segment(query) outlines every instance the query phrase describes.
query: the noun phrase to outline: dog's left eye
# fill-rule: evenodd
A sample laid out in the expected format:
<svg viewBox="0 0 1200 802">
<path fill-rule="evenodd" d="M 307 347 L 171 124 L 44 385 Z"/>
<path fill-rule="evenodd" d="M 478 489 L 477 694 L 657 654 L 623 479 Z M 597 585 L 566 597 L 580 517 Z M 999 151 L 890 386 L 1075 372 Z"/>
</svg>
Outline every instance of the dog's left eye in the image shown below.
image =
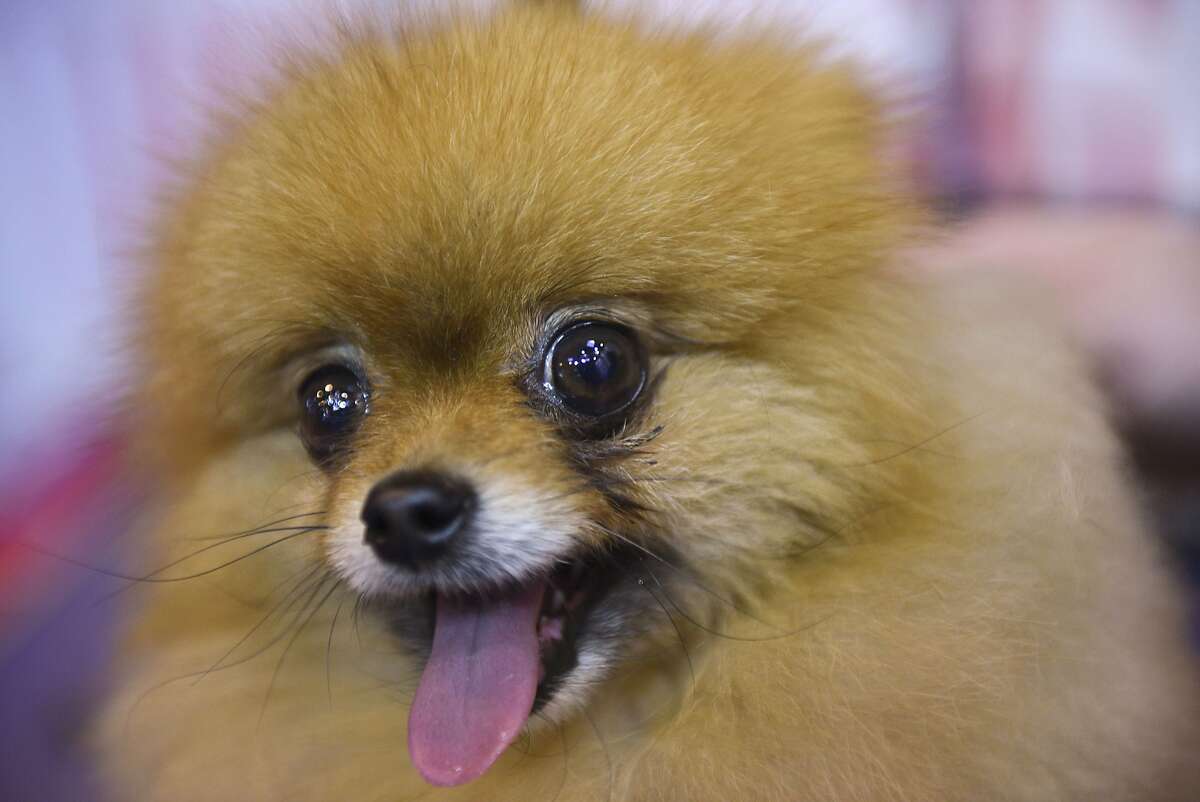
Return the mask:
<svg viewBox="0 0 1200 802">
<path fill-rule="evenodd" d="M 556 334 L 544 357 L 543 383 L 546 390 L 574 413 L 594 418 L 605 417 L 628 407 L 640 394 L 646 379 L 646 354 L 632 331 L 620 325 L 598 322 L 580 322 L 567 327 Z"/>
<path fill-rule="evenodd" d="M 313 458 L 319 462 L 326 462 L 331 459 L 369 411 L 369 393 L 365 383 L 353 370 L 342 365 L 328 365 L 316 370 L 303 381 L 299 390 L 299 399 L 302 406 L 300 430 L 302 439 Z"/>
</svg>

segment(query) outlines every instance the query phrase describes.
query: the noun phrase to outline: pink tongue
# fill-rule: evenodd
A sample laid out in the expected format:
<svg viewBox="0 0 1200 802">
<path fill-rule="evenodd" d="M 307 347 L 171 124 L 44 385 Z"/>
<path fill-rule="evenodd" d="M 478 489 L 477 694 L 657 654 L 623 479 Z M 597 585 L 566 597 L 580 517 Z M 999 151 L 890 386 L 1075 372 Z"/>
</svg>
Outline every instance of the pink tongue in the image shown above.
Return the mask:
<svg viewBox="0 0 1200 802">
<path fill-rule="evenodd" d="M 516 737 L 530 714 L 539 677 L 539 652 L 537 622 L 544 586 L 539 584 L 514 596 L 471 606 L 439 596 L 436 603 L 436 619 L 432 650 L 420 681 L 409 716 L 408 743 L 411 760 L 425 780 L 436 786 L 455 786 L 482 776 Z"/>
</svg>

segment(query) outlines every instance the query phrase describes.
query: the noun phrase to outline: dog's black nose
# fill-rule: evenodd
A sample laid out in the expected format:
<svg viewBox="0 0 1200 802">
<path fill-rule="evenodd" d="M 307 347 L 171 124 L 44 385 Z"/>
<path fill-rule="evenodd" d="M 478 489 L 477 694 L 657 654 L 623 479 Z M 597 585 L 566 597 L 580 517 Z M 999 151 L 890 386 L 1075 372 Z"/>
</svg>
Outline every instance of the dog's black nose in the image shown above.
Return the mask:
<svg viewBox="0 0 1200 802">
<path fill-rule="evenodd" d="M 364 540 L 383 561 L 412 568 L 434 561 L 448 552 L 451 546 L 468 528 L 477 504 L 477 497 L 471 485 L 463 480 L 434 471 L 403 471 L 391 475 L 382 480 L 371 490 L 364 504 L 361 517 L 366 526 Z"/>
</svg>

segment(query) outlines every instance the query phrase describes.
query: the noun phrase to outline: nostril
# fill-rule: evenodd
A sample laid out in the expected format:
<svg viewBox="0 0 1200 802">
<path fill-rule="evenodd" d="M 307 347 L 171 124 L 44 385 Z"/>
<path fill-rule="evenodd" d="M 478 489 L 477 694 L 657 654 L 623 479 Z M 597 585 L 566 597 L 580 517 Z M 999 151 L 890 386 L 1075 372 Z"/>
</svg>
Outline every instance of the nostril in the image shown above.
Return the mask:
<svg viewBox="0 0 1200 802">
<path fill-rule="evenodd" d="M 476 495 L 470 484 L 461 479 L 432 471 L 407 471 L 394 474 L 380 481 L 372 490 L 364 504 L 361 517 L 365 525 L 364 541 L 385 561 L 410 567 L 437 560 L 450 550 L 452 545 L 468 528 L 476 503 Z"/>
<path fill-rule="evenodd" d="M 441 532 L 452 529 L 463 512 L 463 505 L 459 499 L 446 500 L 440 499 L 431 499 L 414 505 L 411 510 L 414 526 L 430 533 Z"/>
</svg>

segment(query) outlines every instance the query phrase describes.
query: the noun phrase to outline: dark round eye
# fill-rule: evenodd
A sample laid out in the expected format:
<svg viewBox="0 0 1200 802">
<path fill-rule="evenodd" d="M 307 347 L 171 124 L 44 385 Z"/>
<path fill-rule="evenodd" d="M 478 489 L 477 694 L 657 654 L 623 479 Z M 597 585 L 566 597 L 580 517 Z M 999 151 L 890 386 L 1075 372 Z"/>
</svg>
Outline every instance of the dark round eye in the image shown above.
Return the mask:
<svg viewBox="0 0 1200 802">
<path fill-rule="evenodd" d="M 545 388 L 567 408 L 581 415 L 598 418 L 618 412 L 632 403 L 642 391 L 646 376 L 646 357 L 641 345 L 629 329 L 615 324 L 595 322 L 581 322 L 567 327 L 556 335 L 545 355 L 543 380 Z"/>
<path fill-rule="evenodd" d="M 369 393 L 365 383 L 353 370 L 342 365 L 327 365 L 316 370 L 302 382 L 299 392 L 299 399 L 302 406 L 300 427 L 301 437 L 313 458 L 320 462 L 326 461 L 335 455 L 339 447 L 356 428 L 368 411 Z"/>
</svg>

